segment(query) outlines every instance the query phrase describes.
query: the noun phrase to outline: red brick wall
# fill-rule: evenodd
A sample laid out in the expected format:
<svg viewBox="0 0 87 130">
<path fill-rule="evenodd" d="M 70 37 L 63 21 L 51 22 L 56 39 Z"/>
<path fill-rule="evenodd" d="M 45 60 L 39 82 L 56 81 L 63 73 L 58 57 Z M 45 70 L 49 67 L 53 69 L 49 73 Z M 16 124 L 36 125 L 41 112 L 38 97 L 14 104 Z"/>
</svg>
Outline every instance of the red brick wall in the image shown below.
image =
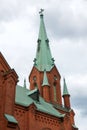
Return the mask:
<svg viewBox="0 0 87 130">
<path fill-rule="evenodd" d="M 69 95 L 65 95 L 63 96 L 64 100 L 64 105 L 66 108 L 70 108 L 71 107 L 70 104 L 70 96 Z"/>
<path fill-rule="evenodd" d="M 50 102 L 55 102 L 54 99 L 54 91 L 53 87 L 55 86 L 53 86 L 55 82 L 56 84 L 56 103 L 60 104 L 61 106 L 62 104 L 62 99 L 61 92 L 60 79 L 60 75 L 56 68 L 55 66 L 50 72 L 47 72 L 48 81 L 50 85 L 49 94 L 47 98 L 48 100 L 50 94 Z M 39 72 L 34 66 L 29 77 L 30 87 L 31 90 L 35 88 L 34 84 L 36 83 L 38 86 L 41 96 L 43 97 L 43 89 L 42 85 L 44 72 Z M 34 80 L 34 77 L 36 77 L 36 80 Z M 55 79 L 55 75 L 56 77 L 58 79 Z"/>
<path fill-rule="evenodd" d="M 50 115 L 43 113 L 40 112 L 36 110 L 36 112 L 33 108 L 32 106 L 29 110 L 29 130 L 64 130 L 64 127 L 62 121 L 59 119 Z"/>
<path fill-rule="evenodd" d="M 50 93 L 49 89 L 50 90 L 49 86 L 43 86 L 43 98 L 44 98 L 46 102 L 50 102 L 50 94 L 49 91 Z"/>
<path fill-rule="evenodd" d="M 28 109 L 24 107 L 17 105 L 15 105 L 15 110 L 14 115 L 18 122 L 18 123 L 20 130 L 29 130 L 29 126 L 28 121 L 29 120 L 28 113 Z"/>
<path fill-rule="evenodd" d="M 5 113 L 7 114 L 14 115 L 14 111 L 15 97 L 15 89 L 17 81 L 17 77 L 18 79 L 16 72 L 10 68 L 10 67 L 6 61 L 1 53 L 0 54 L 0 130 L 13 130 L 13 128 L 8 127 L 8 122 L 5 117 L 4 115 Z M 18 130 L 18 127 L 15 127 L 15 130 Z"/>
<path fill-rule="evenodd" d="M 5 87 L 4 85 L 5 89 L 5 94 L 4 92 L 5 96 L 5 113 L 11 114 L 11 116 L 14 112 L 14 111 L 15 97 L 14 99 L 15 95 L 15 83 L 13 79 L 11 78 L 13 77 L 9 77 L 5 82 Z"/>
<path fill-rule="evenodd" d="M 4 100 L 3 91 L 3 83 L 4 79 L 2 73 L 0 71 L 0 122 L 2 122 L 3 116 L 3 110 L 4 112 L 3 108 L 4 104 L 3 98 Z"/>
</svg>

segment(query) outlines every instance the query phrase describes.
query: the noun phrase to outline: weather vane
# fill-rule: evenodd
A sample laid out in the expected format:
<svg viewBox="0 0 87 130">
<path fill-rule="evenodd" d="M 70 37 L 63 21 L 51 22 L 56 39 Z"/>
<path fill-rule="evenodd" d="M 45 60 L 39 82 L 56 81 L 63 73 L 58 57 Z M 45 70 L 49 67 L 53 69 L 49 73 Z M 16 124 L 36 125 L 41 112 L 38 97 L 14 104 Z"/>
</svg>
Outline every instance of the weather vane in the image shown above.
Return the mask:
<svg viewBox="0 0 87 130">
<path fill-rule="evenodd" d="M 44 10 L 45 9 L 40 9 L 39 14 L 42 14 Z"/>
</svg>

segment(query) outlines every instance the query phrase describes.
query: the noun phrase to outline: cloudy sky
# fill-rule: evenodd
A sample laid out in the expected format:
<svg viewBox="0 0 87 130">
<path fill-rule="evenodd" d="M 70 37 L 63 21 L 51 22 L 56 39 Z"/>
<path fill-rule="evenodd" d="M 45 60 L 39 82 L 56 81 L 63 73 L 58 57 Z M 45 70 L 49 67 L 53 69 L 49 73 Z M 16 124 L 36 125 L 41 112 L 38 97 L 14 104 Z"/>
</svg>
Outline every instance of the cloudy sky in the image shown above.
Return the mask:
<svg viewBox="0 0 87 130">
<path fill-rule="evenodd" d="M 44 14 L 44 19 L 48 37 L 49 38 L 52 55 L 55 59 L 55 63 L 60 73 L 62 78 L 65 77 L 68 88 L 71 95 L 72 108 L 73 107 L 74 108 L 76 115 L 75 117 L 76 123 L 80 130 L 86 130 L 87 128 L 87 57 L 87 4 L 87 0 L 33 0 L 0 0 L 0 50 L 8 62 L 12 69 L 13 68 L 14 68 L 19 76 L 19 84 L 23 86 L 23 81 L 25 77 L 27 81 L 27 88 L 29 85 L 28 80 L 28 76 L 32 68 L 33 64 L 33 60 L 35 56 L 36 52 L 37 41 L 39 29 L 39 13 L 40 8 L 44 8 L 45 9 Z M 61 87 L 62 85 L 62 79 L 61 81 Z"/>
</svg>

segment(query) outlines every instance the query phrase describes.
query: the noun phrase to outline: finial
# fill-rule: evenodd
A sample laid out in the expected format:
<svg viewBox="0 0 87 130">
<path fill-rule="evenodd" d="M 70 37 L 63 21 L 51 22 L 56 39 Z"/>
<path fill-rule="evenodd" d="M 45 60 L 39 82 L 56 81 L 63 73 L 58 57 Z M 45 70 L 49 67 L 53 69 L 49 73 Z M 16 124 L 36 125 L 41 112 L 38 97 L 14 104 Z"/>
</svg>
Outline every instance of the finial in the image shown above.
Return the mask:
<svg viewBox="0 0 87 130">
<path fill-rule="evenodd" d="M 43 15 L 43 13 L 44 9 L 40 9 L 39 14 L 42 15 Z"/>
<path fill-rule="evenodd" d="M 26 79 L 24 79 L 24 88 L 26 88 Z"/>
<path fill-rule="evenodd" d="M 63 77 L 63 80 L 65 84 L 65 77 Z"/>
<path fill-rule="evenodd" d="M 33 61 L 34 63 L 35 66 L 36 64 L 37 59 L 35 57 Z"/>
</svg>

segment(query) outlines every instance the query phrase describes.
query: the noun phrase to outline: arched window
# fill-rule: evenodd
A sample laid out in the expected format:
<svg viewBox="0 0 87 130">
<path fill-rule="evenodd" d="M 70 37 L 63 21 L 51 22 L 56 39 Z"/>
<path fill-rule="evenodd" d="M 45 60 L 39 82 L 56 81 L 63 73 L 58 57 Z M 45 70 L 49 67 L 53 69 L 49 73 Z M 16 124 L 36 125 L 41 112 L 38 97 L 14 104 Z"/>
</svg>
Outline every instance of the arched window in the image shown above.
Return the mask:
<svg viewBox="0 0 87 130">
<path fill-rule="evenodd" d="M 35 81 L 34 86 L 36 89 L 37 87 L 37 83 Z"/>
<path fill-rule="evenodd" d="M 36 76 L 33 77 L 34 87 L 37 88 L 37 85 L 36 80 L 37 80 Z"/>
<path fill-rule="evenodd" d="M 53 85 L 54 95 L 54 101 L 56 101 L 56 85 L 55 81 Z"/>
</svg>

